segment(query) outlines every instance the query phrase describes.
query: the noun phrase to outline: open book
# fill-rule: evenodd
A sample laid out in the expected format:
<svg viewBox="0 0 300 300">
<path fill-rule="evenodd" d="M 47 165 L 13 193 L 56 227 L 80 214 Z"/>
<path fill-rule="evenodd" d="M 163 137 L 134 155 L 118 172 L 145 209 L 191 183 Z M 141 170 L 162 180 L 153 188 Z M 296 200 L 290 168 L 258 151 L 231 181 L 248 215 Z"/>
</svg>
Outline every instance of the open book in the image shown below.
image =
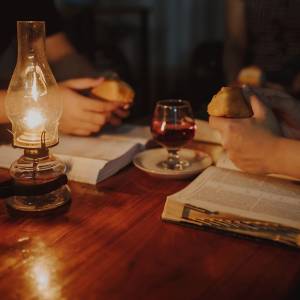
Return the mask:
<svg viewBox="0 0 300 300">
<path fill-rule="evenodd" d="M 264 176 L 250 175 L 240 171 L 234 165 L 224 154 L 221 154 L 215 166 L 210 167 L 201 174 L 189 185 L 184 189 L 174 194 L 167 197 L 162 215 L 162 219 L 175 222 L 182 222 L 202 226 L 212 227 L 216 229 L 255 237 L 268 239 L 284 243 L 293 246 L 300 247 L 300 185 L 299 181 L 276 178 L 272 176 Z"/>
<path fill-rule="evenodd" d="M 168 196 L 164 208 L 162 215 L 162 219 L 171 221 L 195 224 L 201 226 L 208 226 L 213 228 L 256 237 L 269 239 L 294 246 L 300 247 L 300 183 L 266 176 L 258 176 L 246 174 L 238 171 L 213 167 L 207 169 L 201 174 L 189 185 L 184 189 L 175 194 Z"/>
<path fill-rule="evenodd" d="M 122 132 L 117 132 L 109 134 L 103 134 L 97 137 L 77 137 L 64 135 L 60 136 L 60 143 L 51 150 L 53 154 L 66 163 L 68 179 L 84 183 L 95 184 L 111 176 L 130 163 L 135 155 L 142 150 L 148 138 L 138 137 L 138 131 L 136 127 L 129 127 L 125 125 Z M 9 168 L 12 162 L 19 158 L 23 153 L 23 149 L 15 149 L 10 145 L 0 145 L 0 167 Z"/>
</svg>

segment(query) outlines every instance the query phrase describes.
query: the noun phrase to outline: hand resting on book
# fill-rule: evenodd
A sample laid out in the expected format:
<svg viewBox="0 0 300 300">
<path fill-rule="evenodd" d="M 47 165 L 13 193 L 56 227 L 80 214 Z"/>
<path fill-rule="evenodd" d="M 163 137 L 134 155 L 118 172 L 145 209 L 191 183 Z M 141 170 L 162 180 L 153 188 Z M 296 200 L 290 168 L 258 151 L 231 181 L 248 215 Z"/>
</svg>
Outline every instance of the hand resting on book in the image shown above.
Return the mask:
<svg viewBox="0 0 300 300">
<path fill-rule="evenodd" d="M 254 114 L 252 118 L 242 119 L 232 119 L 217 117 L 210 117 L 210 126 L 220 131 L 222 138 L 224 148 L 227 150 L 229 158 L 241 169 L 247 172 L 251 173 L 270 174 L 268 173 L 282 174 L 295 177 L 300 179 L 300 159 L 298 154 L 300 150 L 300 141 L 284 138 L 279 123 L 271 109 L 264 105 L 257 96 L 252 94 L 249 98 L 250 103 Z"/>
</svg>

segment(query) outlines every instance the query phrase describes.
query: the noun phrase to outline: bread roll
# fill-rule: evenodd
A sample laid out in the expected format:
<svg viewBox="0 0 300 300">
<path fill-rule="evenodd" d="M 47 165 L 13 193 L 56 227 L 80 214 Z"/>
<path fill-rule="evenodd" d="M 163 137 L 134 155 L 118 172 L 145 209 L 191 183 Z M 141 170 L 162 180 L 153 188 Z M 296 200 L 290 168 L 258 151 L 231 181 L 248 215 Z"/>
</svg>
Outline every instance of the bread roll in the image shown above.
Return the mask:
<svg viewBox="0 0 300 300">
<path fill-rule="evenodd" d="M 222 87 L 220 91 L 215 95 L 213 97 L 211 101 L 208 105 L 208 114 L 212 116 L 222 117 L 239 118 L 247 118 L 253 115 L 252 109 L 246 101 L 243 95 L 241 88 L 237 87 Z"/>
<path fill-rule="evenodd" d="M 130 104 L 134 101 L 133 100 L 135 94 L 133 90 L 129 85 L 124 82 L 120 80 L 105 80 L 98 86 L 92 89 L 91 92 L 92 95 L 103 100 L 110 101 L 118 102 L 126 104 Z"/>
<path fill-rule="evenodd" d="M 262 86 L 263 76 L 263 74 L 260 68 L 256 66 L 251 66 L 244 68 L 239 72 L 238 79 L 238 83 L 242 85 L 247 85 L 255 87 L 259 87 Z"/>
</svg>

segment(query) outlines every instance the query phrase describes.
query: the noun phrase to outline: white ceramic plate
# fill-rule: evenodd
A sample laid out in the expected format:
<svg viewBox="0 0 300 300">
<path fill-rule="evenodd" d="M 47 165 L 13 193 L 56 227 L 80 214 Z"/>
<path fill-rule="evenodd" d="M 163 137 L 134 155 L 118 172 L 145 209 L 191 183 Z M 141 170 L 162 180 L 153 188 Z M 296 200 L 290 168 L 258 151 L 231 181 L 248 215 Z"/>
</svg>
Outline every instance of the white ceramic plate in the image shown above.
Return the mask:
<svg viewBox="0 0 300 300">
<path fill-rule="evenodd" d="M 195 175 L 199 173 L 206 168 L 212 164 L 211 158 L 205 153 L 201 152 L 197 152 L 189 149 L 182 149 L 178 152 L 181 158 L 190 162 L 190 166 L 183 170 L 171 170 L 165 169 L 159 166 L 159 164 L 162 160 L 166 160 L 167 156 L 167 151 L 163 148 L 155 148 L 157 149 L 152 149 L 141 152 L 136 155 L 133 160 L 134 165 L 141 170 L 147 172 L 149 175 L 162 178 L 166 178 L 181 179 L 190 177 Z"/>
</svg>

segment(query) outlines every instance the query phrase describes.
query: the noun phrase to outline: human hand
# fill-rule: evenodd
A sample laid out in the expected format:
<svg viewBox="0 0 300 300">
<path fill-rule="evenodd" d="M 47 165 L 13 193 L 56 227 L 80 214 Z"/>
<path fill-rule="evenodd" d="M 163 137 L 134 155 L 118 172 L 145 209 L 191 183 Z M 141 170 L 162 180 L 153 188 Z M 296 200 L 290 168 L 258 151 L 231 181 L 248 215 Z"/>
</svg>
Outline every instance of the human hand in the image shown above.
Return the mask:
<svg viewBox="0 0 300 300">
<path fill-rule="evenodd" d="M 62 116 L 60 120 L 60 130 L 64 133 L 78 135 L 87 136 L 94 132 L 98 132 L 105 124 L 107 122 L 111 120 L 120 119 L 117 117 L 111 118 L 113 112 L 119 110 L 119 104 L 96 100 L 79 94 L 78 91 L 91 88 L 102 83 L 102 79 L 81 78 L 79 79 L 74 79 L 65 81 L 59 84 L 64 107 Z"/>
<path fill-rule="evenodd" d="M 210 117 L 209 122 L 210 126 L 220 131 L 222 138 L 224 148 L 226 149 L 229 157 L 240 169 L 250 173 L 259 173 L 263 174 L 272 172 L 272 167 L 274 163 L 272 154 L 276 146 L 279 135 L 280 136 L 281 132 L 279 125 L 272 111 L 265 106 L 256 96 L 252 95 L 249 99 L 254 114 L 252 118 L 238 119 L 233 119 L 217 117 Z"/>
<path fill-rule="evenodd" d="M 118 126 L 122 123 L 122 119 L 123 119 L 128 117 L 130 113 L 128 108 L 127 108 L 120 107 L 113 111 L 113 112 L 108 120 L 110 124 L 114 126 Z"/>
<path fill-rule="evenodd" d="M 130 85 L 118 78 L 118 79 L 109 77 L 104 80 L 101 84 L 90 90 L 90 95 L 95 98 L 100 100 L 105 101 L 111 102 L 119 104 L 119 108 L 114 111 L 111 117 L 109 122 L 113 125 L 119 125 L 121 122 L 121 120 L 129 115 L 129 109 L 133 101 L 134 96 L 135 92 L 130 86 Z"/>
<path fill-rule="evenodd" d="M 284 92 L 276 90 L 270 89 L 254 88 L 250 88 L 259 98 L 266 106 L 273 110 L 278 119 L 284 136 L 290 138 L 296 139 L 300 139 L 300 101 L 294 98 L 288 94 Z M 244 93 L 247 98 L 248 96 L 247 89 L 244 89 Z"/>
</svg>

